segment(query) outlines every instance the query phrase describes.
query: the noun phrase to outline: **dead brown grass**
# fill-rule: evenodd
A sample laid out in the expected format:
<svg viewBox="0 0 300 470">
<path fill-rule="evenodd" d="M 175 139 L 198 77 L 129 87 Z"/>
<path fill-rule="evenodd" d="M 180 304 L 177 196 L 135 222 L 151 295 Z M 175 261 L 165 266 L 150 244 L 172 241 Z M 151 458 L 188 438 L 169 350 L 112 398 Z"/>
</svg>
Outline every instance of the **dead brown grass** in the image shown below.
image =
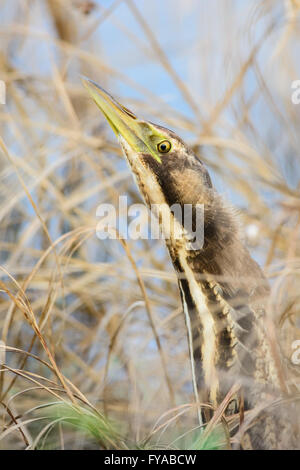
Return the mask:
<svg viewBox="0 0 300 470">
<path fill-rule="evenodd" d="M 203 19 L 198 21 L 205 37 L 198 34 L 190 59 L 201 90 L 201 100 L 194 96 L 192 89 L 176 70 L 162 44 L 153 18 L 134 1 L 114 1 L 108 10 L 96 2 L 49 0 L 42 7 L 36 2 L 2 0 L 3 14 L 0 36 L 0 78 L 7 83 L 7 105 L 0 105 L 1 146 L 0 157 L 1 224 L 0 317 L 0 370 L 1 422 L 0 447 L 13 449 L 43 447 L 79 448 L 144 446 L 175 447 L 191 446 L 193 430 L 197 425 L 190 375 L 185 329 L 175 276 L 162 241 L 100 241 L 95 237 L 96 207 L 104 201 L 117 205 L 119 195 L 126 194 L 136 203 L 140 199 L 116 142 L 112 140 L 101 116 L 80 85 L 79 74 L 88 75 L 113 91 L 115 81 L 140 93 L 141 99 L 121 99 L 137 112 L 183 133 L 208 166 L 221 190 L 238 205 L 248 244 L 265 269 L 272 285 L 271 320 L 280 339 L 286 390 L 292 398 L 299 397 L 299 367 L 291 363 L 293 341 L 300 339 L 299 309 L 300 303 L 299 179 L 300 175 L 299 142 L 300 108 L 291 103 L 291 82 L 300 76 L 295 50 L 299 45 L 300 4 L 295 1 L 252 1 L 248 20 L 240 27 L 233 2 L 219 2 L 218 16 L 202 7 Z M 110 23 L 132 42 L 132 55 L 162 68 L 192 113 L 186 115 L 108 62 L 97 32 L 103 23 Z M 196 445 L 204 447 L 210 431 L 223 422 L 226 432 L 221 433 L 222 445 L 229 447 L 228 429 L 238 423 L 239 417 L 232 417 L 226 424 L 222 415 L 228 401 L 217 410 L 209 427 Z M 78 427 L 66 427 L 61 414 L 55 419 L 43 410 L 53 401 L 70 407 L 62 413 Z M 188 6 L 178 1 L 178 13 L 170 9 L 169 26 L 176 25 L 185 8 L 197 11 L 196 2 L 190 1 Z M 137 25 L 137 33 L 126 27 L 118 13 L 120 5 L 130 10 Z M 43 46 L 46 50 L 47 74 L 38 52 Z M 171 26 L 169 35 L 180 52 L 180 38 L 174 39 L 174 30 Z M 91 437 L 83 437 L 80 421 Z M 22 50 L 27 60 L 17 64 Z M 45 16 L 52 27 L 45 29 Z M 110 421 L 117 423 L 118 433 Z"/>
</svg>

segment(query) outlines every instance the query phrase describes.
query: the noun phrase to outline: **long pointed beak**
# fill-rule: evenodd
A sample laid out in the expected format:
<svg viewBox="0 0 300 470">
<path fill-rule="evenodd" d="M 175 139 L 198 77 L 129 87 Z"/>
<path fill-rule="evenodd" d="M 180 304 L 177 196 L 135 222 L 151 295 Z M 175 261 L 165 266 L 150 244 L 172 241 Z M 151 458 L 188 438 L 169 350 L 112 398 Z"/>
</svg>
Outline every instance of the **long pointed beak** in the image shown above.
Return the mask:
<svg viewBox="0 0 300 470">
<path fill-rule="evenodd" d="M 101 87 L 93 81 L 85 77 L 82 77 L 82 82 L 92 98 L 100 109 L 108 121 L 117 137 L 120 135 L 124 138 L 131 147 L 131 148 L 137 152 L 148 152 L 149 150 L 146 145 L 143 138 L 143 127 L 140 120 L 129 110 L 122 105 Z"/>
</svg>

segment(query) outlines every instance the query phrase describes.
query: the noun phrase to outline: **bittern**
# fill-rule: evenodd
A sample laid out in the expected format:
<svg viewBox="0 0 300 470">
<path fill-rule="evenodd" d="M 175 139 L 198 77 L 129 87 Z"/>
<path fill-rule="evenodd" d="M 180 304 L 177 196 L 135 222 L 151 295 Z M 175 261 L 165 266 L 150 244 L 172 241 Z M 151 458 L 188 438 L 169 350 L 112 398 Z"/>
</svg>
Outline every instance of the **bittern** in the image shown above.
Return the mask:
<svg viewBox="0 0 300 470">
<path fill-rule="evenodd" d="M 280 389 L 280 378 L 265 329 L 265 305 L 269 292 L 268 284 L 259 266 L 252 258 L 242 240 L 234 211 L 215 190 L 208 172 L 200 158 L 173 132 L 166 128 L 138 118 L 135 114 L 123 106 L 97 84 L 89 79 L 84 79 L 84 83 L 93 99 L 104 115 L 117 137 L 146 204 L 149 208 L 160 205 L 169 208 L 169 214 L 160 214 L 160 223 L 164 231 L 164 215 L 176 225 L 183 224 L 170 209 L 174 204 L 189 205 L 193 219 L 197 207 L 203 207 L 204 240 L 202 246 L 191 249 L 185 238 L 191 239 L 183 226 L 183 237 L 175 237 L 173 231 L 167 233 L 166 242 L 173 265 L 178 275 L 178 281 L 188 334 L 195 396 L 198 404 L 206 400 L 216 407 L 236 382 L 240 383 L 243 390 L 243 405 L 240 398 L 235 401 L 233 412 L 237 412 L 242 405 L 246 410 L 262 403 Z M 289 447 L 291 443 L 284 443 L 283 434 L 286 427 L 281 418 L 269 412 L 262 412 L 263 416 L 247 433 L 245 447 L 260 448 L 272 448 Z M 200 419 L 205 420 L 205 413 L 201 412 Z"/>
</svg>

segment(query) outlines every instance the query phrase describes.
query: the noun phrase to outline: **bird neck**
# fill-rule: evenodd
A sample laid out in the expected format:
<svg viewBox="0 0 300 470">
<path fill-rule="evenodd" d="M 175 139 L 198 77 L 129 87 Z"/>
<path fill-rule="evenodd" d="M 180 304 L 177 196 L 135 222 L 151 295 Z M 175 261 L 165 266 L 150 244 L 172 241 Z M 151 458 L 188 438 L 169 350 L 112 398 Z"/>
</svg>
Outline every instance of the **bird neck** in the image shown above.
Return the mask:
<svg viewBox="0 0 300 470">
<path fill-rule="evenodd" d="M 205 232 L 203 249 L 195 251 L 186 250 L 186 244 L 171 242 L 167 243 L 173 264 L 177 273 L 180 293 L 187 326 L 195 395 L 200 400 L 208 400 L 216 406 L 236 381 L 241 379 L 241 371 L 247 371 L 245 380 L 255 375 L 256 361 L 253 351 L 261 341 L 261 331 L 256 330 L 257 318 L 264 309 L 256 307 L 268 291 L 265 279 L 259 267 L 251 257 L 240 239 L 232 211 L 223 206 L 218 200 L 217 205 L 206 207 L 204 228 Z M 199 390 L 203 391 L 199 398 Z"/>
</svg>

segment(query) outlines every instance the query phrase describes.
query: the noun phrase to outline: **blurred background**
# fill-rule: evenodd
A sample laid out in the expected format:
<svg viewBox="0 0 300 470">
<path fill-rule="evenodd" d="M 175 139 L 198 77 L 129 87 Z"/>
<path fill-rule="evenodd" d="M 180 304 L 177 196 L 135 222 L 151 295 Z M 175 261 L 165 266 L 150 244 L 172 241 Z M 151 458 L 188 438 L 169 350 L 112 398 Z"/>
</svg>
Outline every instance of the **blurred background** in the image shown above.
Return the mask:
<svg viewBox="0 0 300 470">
<path fill-rule="evenodd" d="M 292 360 L 296 340 L 300 340 L 300 238 L 300 104 L 295 104 L 293 82 L 300 79 L 299 43 L 300 37 L 300 0 L 164 0 L 94 0 L 0 0 L 0 79 L 6 84 L 6 103 L 0 105 L 0 341 L 0 392 L 1 412 L 0 447 L 5 448 L 126 448 L 143 447 L 194 448 L 196 420 L 185 328 L 175 275 L 162 240 L 99 240 L 96 236 L 96 207 L 102 203 L 110 203 L 118 207 L 119 195 L 128 195 L 130 203 L 142 201 L 113 134 L 80 82 L 80 74 L 88 76 L 99 83 L 138 115 L 170 128 L 184 138 L 205 163 L 219 192 L 236 208 L 247 245 L 269 278 L 272 289 L 270 307 L 282 350 L 287 383 L 290 390 L 299 393 L 299 366 Z"/>
</svg>

